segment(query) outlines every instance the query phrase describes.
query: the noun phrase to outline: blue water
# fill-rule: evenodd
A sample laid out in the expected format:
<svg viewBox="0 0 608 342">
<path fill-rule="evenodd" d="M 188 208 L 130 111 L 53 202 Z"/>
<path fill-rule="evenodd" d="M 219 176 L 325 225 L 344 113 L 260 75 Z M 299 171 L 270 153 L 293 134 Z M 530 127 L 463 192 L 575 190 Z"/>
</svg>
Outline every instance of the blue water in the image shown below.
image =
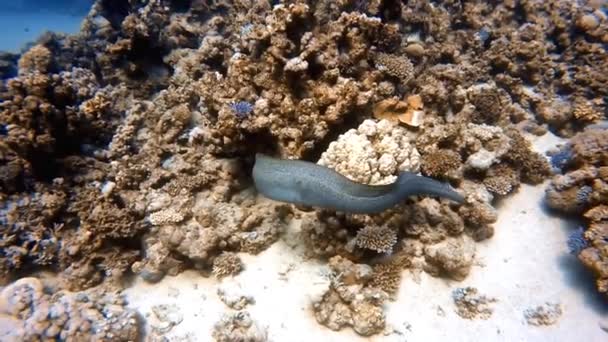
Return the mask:
<svg viewBox="0 0 608 342">
<path fill-rule="evenodd" d="M 94 0 L 0 0 L 0 51 L 5 51 L 18 52 L 29 42 L 34 40 L 46 31 L 51 31 L 65 33 L 74 33 L 78 31 L 82 20 L 88 12 Z"/>
</svg>

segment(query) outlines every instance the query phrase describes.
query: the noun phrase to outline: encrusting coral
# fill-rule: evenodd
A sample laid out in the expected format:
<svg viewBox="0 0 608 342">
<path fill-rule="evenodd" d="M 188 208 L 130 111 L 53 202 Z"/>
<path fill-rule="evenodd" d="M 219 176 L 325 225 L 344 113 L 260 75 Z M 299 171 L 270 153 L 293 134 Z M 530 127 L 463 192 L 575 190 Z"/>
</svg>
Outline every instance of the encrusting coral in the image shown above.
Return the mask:
<svg viewBox="0 0 608 342">
<path fill-rule="evenodd" d="M 358 231 L 355 239 L 358 247 L 373 250 L 379 253 L 391 253 L 395 244 L 397 243 L 397 233 L 392 229 L 385 226 L 366 226 Z"/>
</svg>

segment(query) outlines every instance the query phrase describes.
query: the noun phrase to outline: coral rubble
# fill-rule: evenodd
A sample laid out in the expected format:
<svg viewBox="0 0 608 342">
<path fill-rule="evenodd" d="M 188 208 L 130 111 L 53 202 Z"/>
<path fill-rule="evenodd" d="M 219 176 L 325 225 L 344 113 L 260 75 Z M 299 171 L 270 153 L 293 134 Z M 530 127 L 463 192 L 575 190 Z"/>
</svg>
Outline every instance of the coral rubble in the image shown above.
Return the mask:
<svg viewBox="0 0 608 342">
<path fill-rule="evenodd" d="M 260 342 L 268 341 L 267 330 L 253 320 L 248 312 L 244 311 L 237 311 L 239 312 L 225 314 L 215 325 L 212 334 L 215 341 L 222 342 L 237 341 Z"/>
<path fill-rule="evenodd" d="M 563 311 L 562 306 L 557 303 L 545 303 L 542 305 L 540 305 L 534 308 L 526 309 L 524 312 L 524 316 L 528 324 L 536 326 L 543 326 L 552 325 L 556 323 L 562 315 Z"/>
<path fill-rule="evenodd" d="M 492 303 L 496 303 L 497 299 L 488 297 L 484 295 L 479 294 L 477 289 L 472 287 L 467 287 L 465 288 L 458 288 L 454 290 L 452 295 L 456 308 L 456 313 L 460 316 L 466 319 L 489 319 L 493 313 Z"/>
</svg>

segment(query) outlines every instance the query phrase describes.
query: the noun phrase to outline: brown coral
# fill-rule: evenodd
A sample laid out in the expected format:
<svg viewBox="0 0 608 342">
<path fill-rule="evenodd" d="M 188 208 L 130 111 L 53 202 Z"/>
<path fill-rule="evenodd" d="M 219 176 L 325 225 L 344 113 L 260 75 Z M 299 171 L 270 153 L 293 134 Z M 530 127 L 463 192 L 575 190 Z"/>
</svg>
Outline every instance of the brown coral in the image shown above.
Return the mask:
<svg viewBox="0 0 608 342">
<path fill-rule="evenodd" d="M 215 341 L 222 342 L 238 341 L 259 342 L 266 342 L 268 339 L 268 334 L 267 329 L 263 327 L 257 322 L 253 320 L 248 312 L 244 311 L 237 312 L 224 314 L 218 322 L 214 326 L 212 334 Z"/>
<path fill-rule="evenodd" d="M 25 53 L 21 57 L 18 64 L 20 73 L 24 74 L 32 72 L 39 72 L 43 74 L 48 72 L 51 66 L 52 60 L 52 52 L 47 48 L 43 45 L 39 44 L 32 47 Z"/>
<path fill-rule="evenodd" d="M 378 333 L 384 329 L 386 323 L 382 305 L 387 298 L 383 291 L 373 287 L 363 287 L 369 282 L 372 272 L 360 271 L 366 269 L 365 265 L 358 265 L 339 257 L 335 257 L 330 260 L 330 266 L 334 275 L 330 276 L 330 282 L 329 287 L 318 300 L 314 301 L 312 305 L 315 317 L 319 323 L 333 330 L 340 330 L 345 327 L 352 327 L 354 331 L 363 336 L 368 336 Z M 342 283 L 343 275 L 347 275 L 344 280 Z"/>
<path fill-rule="evenodd" d="M 241 260 L 236 253 L 224 252 L 216 257 L 213 262 L 213 266 L 212 271 L 215 277 L 220 278 L 228 276 L 232 276 L 237 274 L 243 269 L 243 265 Z"/>
<path fill-rule="evenodd" d="M 356 237 L 355 236 L 357 246 L 375 251 L 379 253 L 391 253 L 397 241 L 397 233 L 392 229 L 385 226 L 366 226 L 358 231 Z"/>
<path fill-rule="evenodd" d="M 585 244 L 578 253 L 578 259 L 596 275 L 596 286 L 599 292 L 608 293 L 608 268 L 605 263 L 608 258 L 606 251 L 606 243 L 608 236 L 606 221 L 608 221 L 608 161 L 605 150 L 608 135 L 608 131 L 588 129 L 572 138 L 568 147 L 571 153 L 571 160 L 565 166 L 564 174 L 555 175 L 546 191 L 546 201 L 551 208 L 565 213 L 579 215 L 586 220 L 588 227 L 583 233 Z"/>
<path fill-rule="evenodd" d="M 518 174 L 512 167 L 502 164 L 496 166 L 489 169 L 486 177 L 484 178 L 483 183 L 490 192 L 500 195 L 506 195 L 510 193 L 518 186 L 520 182 Z"/>
<path fill-rule="evenodd" d="M 524 182 L 528 182 L 534 184 L 538 184 L 547 178 L 551 173 L 548 161 L 540 154 L 532 150 L 531 143 L 527 140 L 518 132 L 514 130 L 510 130 L 506 132 L 512 140 L 511 147 L 506 156 L 508 161 L 512 163 L 513 167 L 519 169 L 521 173 L 521 178 Z"/>
<path fill-rule="evenodd" d="M 444 241 L 434 245 L 429 246 L 425 248 L 425 254 L 427 263 L 425 269 L 428 272 L 436 276 L 445 275 L 453 278 L 457 280 L 464 280 L 469 273 L 473 263 L 473 258 L 475 254 L 475 246 L 473 242 L 470 238 L 464 236 L 460 238 L 449 238 Z"/>
<path fill-rule="evenodd" d="M 591 103 L 587 102 L 579 102 L 575 104 L 573 111 L 573 115 L 575 119 L 584 122 L 593 122 L 599 120 L 603 115 L 597 110 L 594 107 Z"/>
<path fill-rule="evenodd" d="M 429 152 L 424 155 L 421 161 L 421 170 L 424 175 L 437 178 L 458 178 L 460 169 L 462 164 L 460 155 L 452 150 L 444 149 L 438 149 L 438 150 Z"/>
<path fill-rule="evenodd" d="M 479 124 L 483 123 L 488 124 L 496 124 L 499 120 L 503 112 L 503 107 L 501 104 L 501 98 L 498 91 L 494 88 L 488 88 L 482 87 L 479 91 L 472 94 L 470 101 L 475 107 L 475 112 L 471 119 L 475 123 Z"/>
<path fill-rule="evenodd" d="M 103 290 L 76 293 L 58 292 L 51 295 L 45 292 L 42 282 L 35 278 L 23 278 L 18 281 L 4 288 L 0 294 L 0 335 L 7 341 L 27 341 L 53 339 L 70 340 L 98 340 L 133 341 L 141 338 L 139 315 L 134 311 L 126 308 L 126 303 L 121 297 L 110 293 L 104 294 Z"/>
<path fill-rule="evenodd" d="M 373 268 L 373 273 L 372 278 L 369 284 L 372 287 L 379 288 L 388 294 L 390 298 L 395 299 L 400 287 L 403 269 L 405 263 L 402 257 L 399 256 L 387 263 L 376 264 Z"/>
<path fill-rule="evenodd" d="M 536 326 L 547 326 L 555 324 L 559 319 L 563 313 L 562 305 L 555 303 L 545 303 L 533 308 L 526 309 L 524 312 L 524 316 L 528 324 Z"/>
<path fill-rule="evenodd" d="M 571 139 L 571 147 L 574 163 L 578 165 L 583 165 L 604 166 L 608 165 L 608 130 L 588 130 L 583 133 L 577 135 Z"/>
<path fill-rule="evenodd" d="M 385 53 L 380 53 L 375 56 L 376 67 L 386 72 L 390 75 L 399 79 L 404 84 L 408 82 L 413 76 L 414 68 L 411 62 L 407 57 L 387 54 Z"/>
</svg>

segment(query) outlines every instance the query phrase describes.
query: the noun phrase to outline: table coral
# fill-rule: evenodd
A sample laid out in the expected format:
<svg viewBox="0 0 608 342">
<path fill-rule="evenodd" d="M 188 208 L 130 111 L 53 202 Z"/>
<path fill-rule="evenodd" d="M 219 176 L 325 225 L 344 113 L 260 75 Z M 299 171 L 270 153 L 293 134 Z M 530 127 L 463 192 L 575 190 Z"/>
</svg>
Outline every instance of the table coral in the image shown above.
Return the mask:
<svg viewBox="0 0 608 342">
<path fill-rule="evenodd" d="M 391 253 L 395 244 L 397 243 L 397 235 L 395 231 L 390 228 L 383 226 L 379 227 L 375 226 L 368 226 L 359 230 L 355 238 L 357 246 L 375 251 L 381 253 Z"/>
</svg>

